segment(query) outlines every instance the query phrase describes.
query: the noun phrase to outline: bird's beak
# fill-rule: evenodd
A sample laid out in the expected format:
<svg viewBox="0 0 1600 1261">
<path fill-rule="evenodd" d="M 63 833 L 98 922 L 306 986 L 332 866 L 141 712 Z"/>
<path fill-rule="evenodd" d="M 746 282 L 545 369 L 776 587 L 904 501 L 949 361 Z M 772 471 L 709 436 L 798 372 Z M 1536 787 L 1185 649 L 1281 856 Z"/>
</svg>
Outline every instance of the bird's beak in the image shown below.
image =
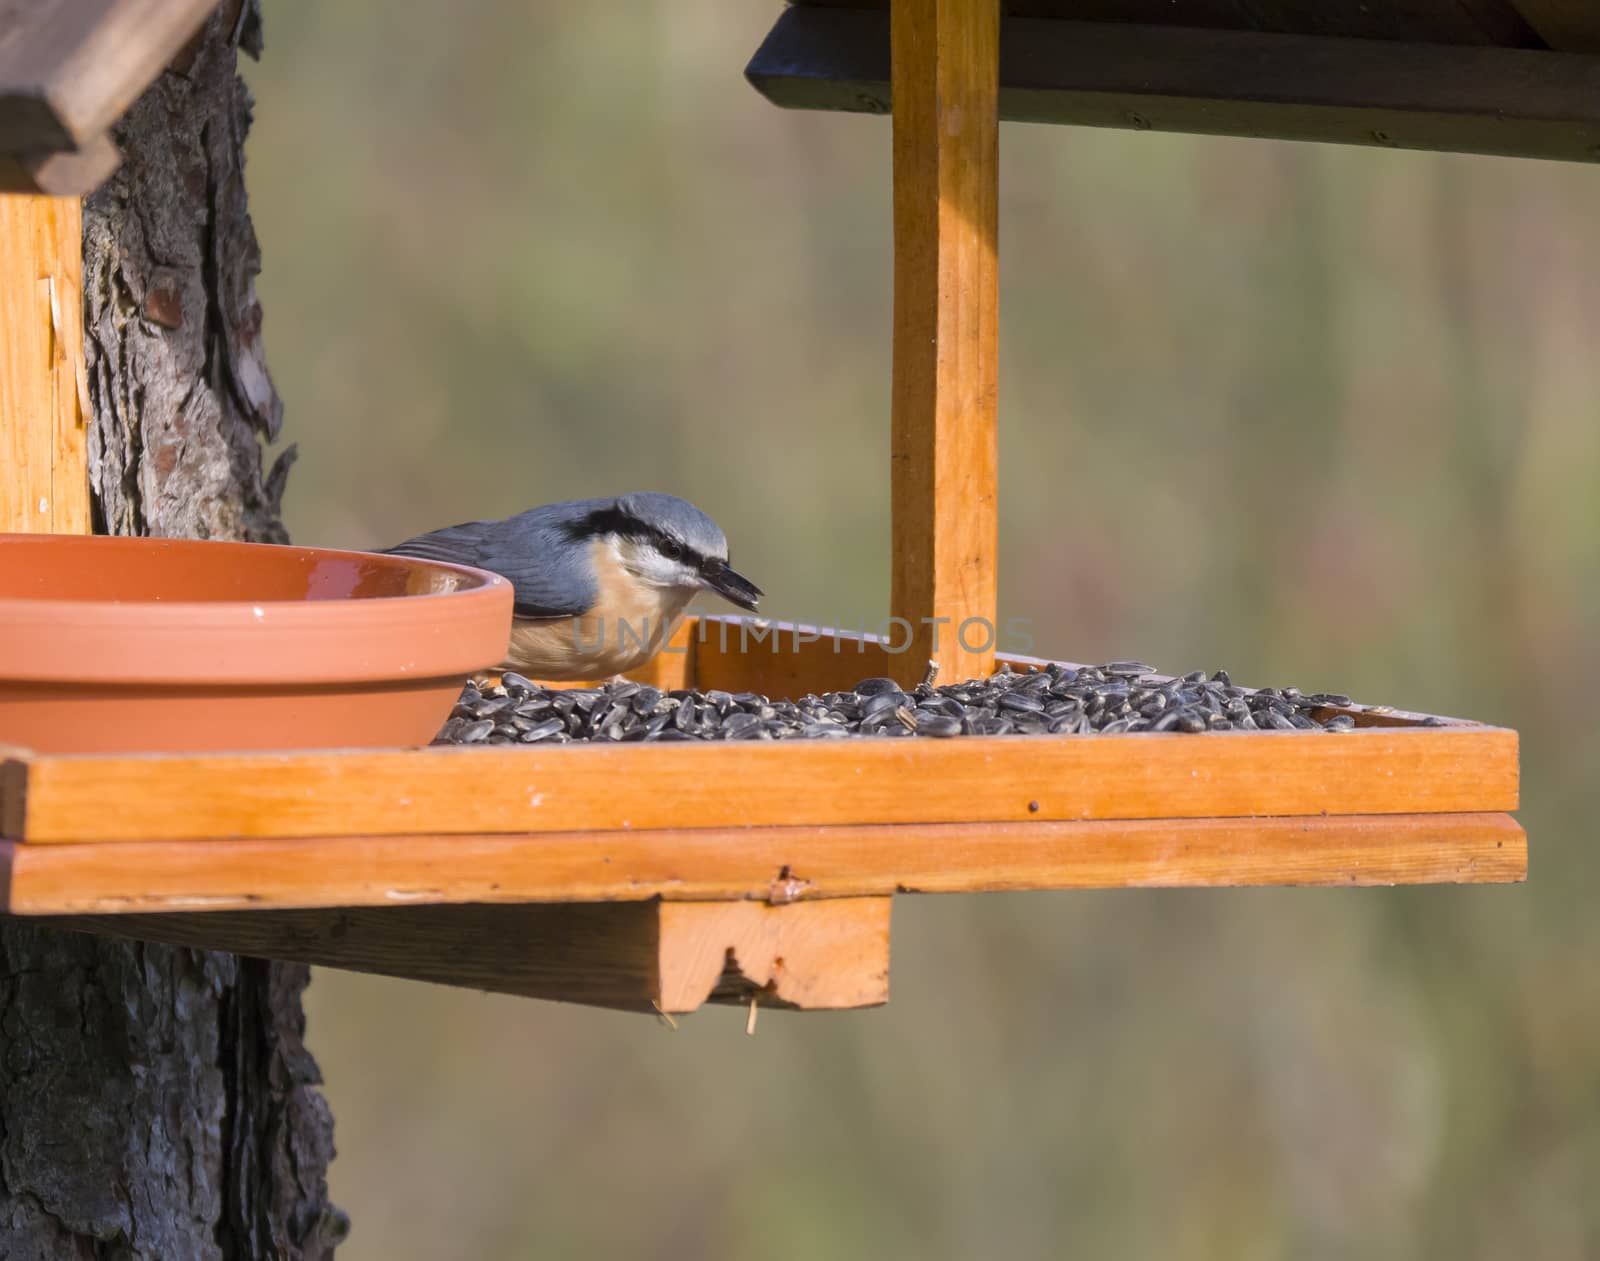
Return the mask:
<svg viewBox="0 0 1600 1261">
<path fill-rule="evenodd" d="M 763 591 L 731 568 L 724 561 L 710 560 L 701 567 L 701 574 L 704 585 L 737 606 L 750 611 L 755 611 Z"/>
</svg>

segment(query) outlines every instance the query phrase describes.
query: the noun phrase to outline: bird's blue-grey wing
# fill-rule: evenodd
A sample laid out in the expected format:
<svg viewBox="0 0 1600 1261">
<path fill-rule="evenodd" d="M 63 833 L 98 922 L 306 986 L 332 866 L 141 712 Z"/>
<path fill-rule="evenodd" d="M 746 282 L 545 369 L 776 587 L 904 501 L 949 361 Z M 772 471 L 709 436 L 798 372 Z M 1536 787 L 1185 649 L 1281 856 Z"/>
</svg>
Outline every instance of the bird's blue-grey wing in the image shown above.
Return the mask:
<svg viewBox="0 0 1600 1261">
<path fill-rule="evenodd" d="M 465 565 L 477 565 L 485 528 L 494 523 L 475 522 L 440 529 L 414 538 L 390 548 L 381 549 L 382 554 L 391 554 Z"/>
<path fill-rule="evenodd" d="M 571 527 L 593 508 L 588 500 L 531 510 L 502 521 L 473 522 L 436 530 L 386 550 L 390 553 L 471 566 L 499 574 L 513 585 L 515 615 L 524 618 L 555 618 L 580 616 L 593 606 L 598 594 L 588 552 L 591 543 L 574 537 Z"/>
</svg>

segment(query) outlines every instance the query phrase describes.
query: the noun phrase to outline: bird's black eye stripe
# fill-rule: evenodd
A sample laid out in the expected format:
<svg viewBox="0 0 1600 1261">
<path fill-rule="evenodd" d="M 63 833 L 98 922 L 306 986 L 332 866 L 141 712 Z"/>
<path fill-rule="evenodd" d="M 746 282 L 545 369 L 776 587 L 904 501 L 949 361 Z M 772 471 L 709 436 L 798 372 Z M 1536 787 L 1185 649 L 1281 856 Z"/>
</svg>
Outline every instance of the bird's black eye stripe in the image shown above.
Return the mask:
<svg viewBox="0 0 1600 1261">
<path fill-rule="evenodd" d="M 628 519 L 613 508 L 589 513 L 585 518 L 566 523 L 563 527 L 568 537 L 575 541 L 579 541 L 608 533 L 626 533 Z"/>
<path fill-rule="evenodd" d="M 650 530 L 647 535 L 654 543 L 658 551 L 669 560 L 682 561 L 697 569 L 705 563 L 706 558 L 689 545 L 676 538 L 664 534 L 658 531 Z"/>
<path fill-rule="evenodd" d="M 576 540 L 604 533 L 612 533 L 642 542 L 648 541 L 664 556 L 671 560 L 684 560 L 697 567 L 705 562 L 705 558 L 689 546 L 637 519 L 614 509 L 602 509 L 567 527 L 568 536 Z"/>
</svg>

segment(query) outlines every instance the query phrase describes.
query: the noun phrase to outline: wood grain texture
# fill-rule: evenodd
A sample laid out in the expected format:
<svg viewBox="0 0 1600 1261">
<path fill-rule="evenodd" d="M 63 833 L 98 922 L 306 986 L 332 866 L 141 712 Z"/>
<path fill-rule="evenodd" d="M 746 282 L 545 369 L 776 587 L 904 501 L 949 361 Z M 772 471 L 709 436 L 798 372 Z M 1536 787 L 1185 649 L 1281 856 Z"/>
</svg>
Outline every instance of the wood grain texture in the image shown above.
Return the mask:
<svg viewBox="0 0 1600 1261">
<path fill-rule="evenodd" d="M 926 823 L 1514 810 L 1518 804 L 1518 737 L 1512 730 L 1470 728 L 1376 728 L 1343 733 L 1277 732 L 903 739 L 453 748 L 385 752 L 37 757 L 27 764 L 18 806 L 16 775 L 0 779 L 9 796 L 0 817 L 22 817 L 11 838 L 39 844 L 240 837 L 511 832 L 884 823 Z"/>
<path fill-rule="evenodd" d="M 194 35 L 217 6 L 216 0 L 38 0 L 0 7 L 0 152 L 74 150 L 110 127 Z"/>
<path fill-rule="evenodd" d="M 888 1001 L 891 896 L 872 896 L 773 904 L 749 901 L 659 903 L 658 1004 L 668 1012 L 692 1011 L 706 1001 L 749 1003 L 805 1010 L 847 1009 L 881 1005 Z"/>
<path fill-rule="evenodd" d="M 891 663 L 892 674 L 905 685 L 916 681 L 935 657 L 944 681 L 988 674 L 994 651 L 997 549 L 998 189 L 998 0 L 892 0 L 894 283 L 891 445 L 892 566 L 890 608 L 911 648 Z"/>
<path fill-rule="evenodd" d="M 1527 875 L 1527 850 L 1522 828 L 1506 814 L 1485 813 L 1381 816 L 765 828 L 490 836 L 363 837 L 46 846 L 0 842 L 0 908 L 16 915 L 103 914 L 457 903 L 756 900 L 768 902 L 896 894 L 1141 887 L 1281 885 L 1339 886 L 1520 881 Z"/>
<path fill-rule="evenodd" d="M 70 916 L 43 921 L 51 926 L 437 983 L 514 995 L 636 1011 L 692 1012 L 708 1001 L 816 1010 L 875 1006 L 887 1001 L 891 898 L 885 896 L 769 905 L 753 902 L 637 902 L 602 904 L 484 904 Z"/>
<path fill-rule="evenodd" d="M 1515 5 L 1527 22 L 1551 48 L 1574 53 L 1600 53 L 1600 7 L 1591 0 L 1514 0 Z"/>
<path fill-rule="evenodd" d="M 78 199 L 0 193 L 0 353 L 0 532 L 86 533 L 89 529 L 89 492 L 83 382 L 81 211 Z"/>
<path fill-rule="evenodd" d="M 1001 118 L 1016 121 L 1300 140 L 1592 162 L 1600 159 L 1600 59 L 1533 49 L 1416 44 L 1245 31 L 1042 20 L 1017 17 L 1002 22 L 999 105 Z M 793 7 L 786 9 L 745 71 L 747 79 L 772 102 L 790 108 L 885 113 L 893 102 L 888 24 L 877 11 Z"/>
<path fill-rule="evenodd" d="M 892 669 L 893 656 L 882 638 L 858 633 L 777 622 L 760 623 L 733 617 L 707 617 L 695 627 L 695 686 L 703 690 L 719 689 L 734 693 L 752 691 L 775 698 L 797 699 L 805 695 L 848 689 L 867 677 L 886 677 Z"/>
</svg>

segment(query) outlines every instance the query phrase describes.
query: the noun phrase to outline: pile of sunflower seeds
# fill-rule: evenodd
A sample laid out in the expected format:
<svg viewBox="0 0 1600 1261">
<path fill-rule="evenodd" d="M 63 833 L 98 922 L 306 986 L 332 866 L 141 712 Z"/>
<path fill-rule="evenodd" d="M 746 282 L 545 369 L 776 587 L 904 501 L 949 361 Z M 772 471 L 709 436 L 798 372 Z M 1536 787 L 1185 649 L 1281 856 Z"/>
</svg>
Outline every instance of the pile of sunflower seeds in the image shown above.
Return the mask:
<svg viewBox="0 0 1600 1261">
<path fill-rule="evenodd" d="M 853 690 L 806 696 L 797 701 L 773 700 L 759 694 L 685 689 L 666 692 L 652 686 L 623 681 L 592 689 L 550 690 L 508 671 L 499 685 L 482 689 L 469 682 L 436 744 L 566 743 L 576 741 L 650 741 L 827 739 L 869 736 L 943 738 L 972 735 L 1155 732 L 1198 733 L 1237 730 L 1348 731 L 1355 725 L 1349 714 L 1328 714 L 1328 708 L 1350 705 L 1349 697 L 1325 693 L 1305 694 L 1295 688 L 1249 690 L 1233 685 L 1225 670 L 1167 679 L 1142 663 L 1121 661 L 1077 669 L 1052 665 L 1040 672 L 1016 673 L 1005 669 L 990 677 L 934 687 L 930 677 L 908 693 L 887 677 L 863 679 Z"/>
</svg>

